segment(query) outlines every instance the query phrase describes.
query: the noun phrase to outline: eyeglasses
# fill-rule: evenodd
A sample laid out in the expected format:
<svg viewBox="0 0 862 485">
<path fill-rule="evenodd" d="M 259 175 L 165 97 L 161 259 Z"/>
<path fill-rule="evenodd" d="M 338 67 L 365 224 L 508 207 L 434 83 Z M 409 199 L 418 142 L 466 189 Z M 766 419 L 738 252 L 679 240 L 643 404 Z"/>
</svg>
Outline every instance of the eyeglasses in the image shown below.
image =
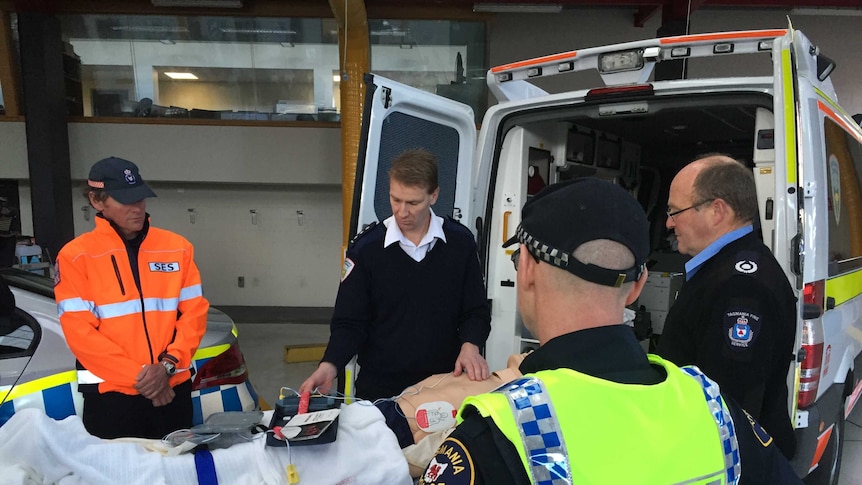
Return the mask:
<svg viewBox="0 0 862 485">
<path fill-rule="evenodd" d="M 711 202 L 715 200 L 714 198 L 710 198 L 699 202 L 689 207 L 675 211 L 671 212 L 669 208 L 666 212 L 667 216 L 675 221 L 675 216 L 676 216 L 684 212 Z"/>
<path fill-rule="evenodd" d="M 518 271 L 519 262 L 520 254 L 520 248 L 519 248 L 513 252 L 511 256 L 511 260 L 516 271 Z M 539 258 L 528 251 L 528 255 L 529 253 L 537 263 L 540 261 Z"/>
</svg>

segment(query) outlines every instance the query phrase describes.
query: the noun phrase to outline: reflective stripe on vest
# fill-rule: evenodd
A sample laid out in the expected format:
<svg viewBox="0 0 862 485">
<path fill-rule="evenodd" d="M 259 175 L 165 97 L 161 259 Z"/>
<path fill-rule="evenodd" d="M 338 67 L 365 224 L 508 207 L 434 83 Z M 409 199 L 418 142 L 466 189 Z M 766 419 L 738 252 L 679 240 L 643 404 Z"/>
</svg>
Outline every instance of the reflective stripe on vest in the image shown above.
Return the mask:
<svg viewBox="0 0 862 485">
<path fill-rule="evenodd" d="M 528 471 L 532 483 L 540 485 L 563 484 L 571 484 L 571 475 L 565 443 L 552 403 L 542 381 L 534 377 L 524 377 L 511 382 L 494 391 L 505 395 L 509 402 L 531 467 Z"/>
<path fill-rule="evenodd" d="M 727 484 L 738 484 L 741 472 L 738 443 L 734 425 L 728 409 L 721 398 L 719 386 L 705 375 L 695 366 L 685 366 L 680 369 L 696 380 L 701 386 L 708 405 L 718 428 L 719 434 L 722 440 L 724 455 Z"/>
</svg>

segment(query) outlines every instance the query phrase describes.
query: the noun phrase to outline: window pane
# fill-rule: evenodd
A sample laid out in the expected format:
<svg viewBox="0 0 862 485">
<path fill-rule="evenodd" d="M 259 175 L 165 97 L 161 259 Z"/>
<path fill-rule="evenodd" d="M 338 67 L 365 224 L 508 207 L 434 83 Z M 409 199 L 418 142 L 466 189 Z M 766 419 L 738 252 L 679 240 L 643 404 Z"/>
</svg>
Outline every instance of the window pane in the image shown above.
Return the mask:
<svg viewBox="0 0 862 485">
<path fill-rule="evenodd" d="M 487 70 L 484 22 L 429 20 L 369 20 L 369 29 L 371 48 L 371 71 L 378 75 L 467 104 L 473 108 L 477 121 L 481 119 L 487 106 L 485 74 Z"/>
<path fill-rule="evenodd" d="M 324 28 L 324 19 L 204 17 L 193 16 L 68 15 L 60 17 L 64 39 L 68 41 L 67 55 L 80 58 L 82 100 L 84 116 L 119 116 L 262 120 L 338 120 L 337 88 L 338 56 L 337 35 Z"/>
<path fill-rule="evenodd" d="M 827 176 L 829 195 L 828 202 L 829 236 L 829 276 L 836 275 L 862 267 L 862 176 L 862 145 L 852 136 L 831 119 L 825 118 Z"/>
</svg>

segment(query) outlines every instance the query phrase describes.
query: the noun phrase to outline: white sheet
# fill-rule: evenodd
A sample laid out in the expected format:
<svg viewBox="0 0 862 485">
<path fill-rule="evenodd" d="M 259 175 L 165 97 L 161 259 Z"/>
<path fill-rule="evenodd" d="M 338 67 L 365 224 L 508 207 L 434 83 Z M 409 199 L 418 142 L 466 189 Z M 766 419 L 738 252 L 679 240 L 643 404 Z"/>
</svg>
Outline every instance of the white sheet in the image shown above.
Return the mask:
<svg viewBox="0 0 862 485">
<path fill-rule="evenodd" d="M 61 485 L 136 484 L 198 484 L 193 455 L 166 456 L 145 450 L 142 444 L 102 440 L 88 434 L 77 415 L 56 422 L 40 410 L 26 409 L 15 414 L 0 430 L 0 484 L 57 484 Z M 212 451 L 219 484 L 287 484 L 285 470 L 290 461 L 296 465 L 301 485 L 366 484 L 412 484 L 407 464 L 394 435 L 385 424 L 383 417 L 375 406 L 359 403 L 342 406 L 336 442 L 327 444 L 288 448 L 265 447 L 263 438 Z"/>
</svg>

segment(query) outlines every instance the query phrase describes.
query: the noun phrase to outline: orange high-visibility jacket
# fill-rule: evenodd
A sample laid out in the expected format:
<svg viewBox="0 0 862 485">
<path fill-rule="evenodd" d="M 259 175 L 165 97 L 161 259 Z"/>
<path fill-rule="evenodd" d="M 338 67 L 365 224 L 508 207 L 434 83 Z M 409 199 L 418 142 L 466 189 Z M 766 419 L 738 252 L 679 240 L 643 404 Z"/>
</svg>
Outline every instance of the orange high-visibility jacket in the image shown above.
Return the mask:
<svg viewBox="0 0 862 485">
<path fill-rule="evenodd" d="M 79 364 L 78 378 L 80 391 L 98 385 L 98 392 L 116 391 L 127 394 L 139 394 L 134 388 L 135 380 L 144 365 L 158 362 L 160 354 L 166 353 L 178 360 L 176 364 L 178 371 L 169 381 L 172 387 L 190 378 L 190 372 L 191 360 L 205 332 L 209 304 L 202 294 L 200 274 L 193 260 L 193 246 L 184 237 L 169 231 L 145 226 L 147 232 L 138 252 L 139 289 L 134 278 L 129 256 L 124 241 L 107 220 L 97 216 L 95 229 L 70 241 L 58 254 L 55 281 L 55 295 L 61 324 L 68 343 Z"/>
</svg>

